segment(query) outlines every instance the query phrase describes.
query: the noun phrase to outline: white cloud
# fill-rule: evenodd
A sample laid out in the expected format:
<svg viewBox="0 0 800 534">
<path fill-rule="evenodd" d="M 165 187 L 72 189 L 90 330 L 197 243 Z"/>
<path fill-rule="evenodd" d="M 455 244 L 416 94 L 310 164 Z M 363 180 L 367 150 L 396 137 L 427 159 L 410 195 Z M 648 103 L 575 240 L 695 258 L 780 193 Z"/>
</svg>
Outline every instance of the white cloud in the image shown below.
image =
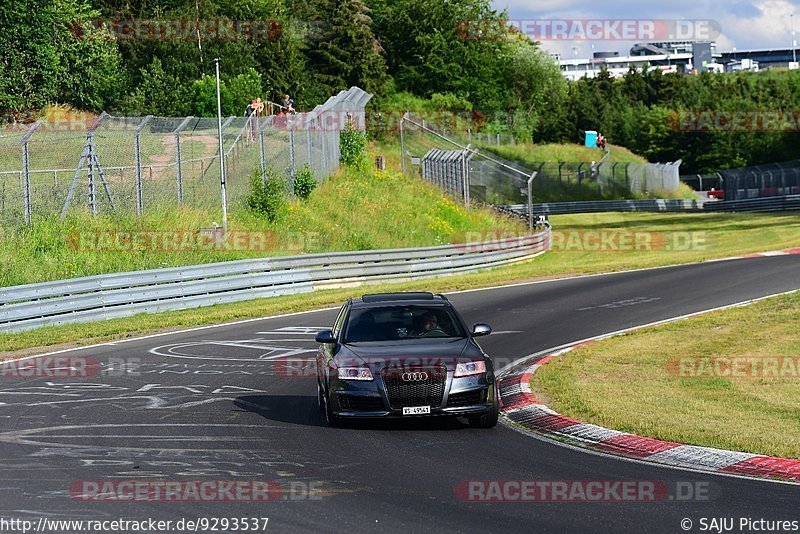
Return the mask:
<svg viewBox="0 0 800 534">
<path fill-rule="evenodd" d="M 740 50 L 754 48 L 785 48 L 791 45 L 791 13 L 797 12 L 795 26 L 800 34 L 800 3 L 786 0 L 673 0 L 668 3 L 645 4 L 638 0 L 605 1 L 567 0 L 495 0 L 492 5 L 497 9 L 507 9 L 511 19 L 545 19 L 549 18 L 570 19 L 661 19 L 716 20 L 720 25 L 723 33 L 716 39 L 718 51 L 731 50 L 734 46 Z M 574 57 L 573 47 L 577 48 L 579 57 L 588 57 L 591 53 L 591 43 L 584 41 L 543 41 L 543 48 L 551 52 L 561 53 L 563 57 Z M 595 50 L 618 51 L 625 55 L 634 42 L 620 41 L 596 41 Z"/>
</svg>

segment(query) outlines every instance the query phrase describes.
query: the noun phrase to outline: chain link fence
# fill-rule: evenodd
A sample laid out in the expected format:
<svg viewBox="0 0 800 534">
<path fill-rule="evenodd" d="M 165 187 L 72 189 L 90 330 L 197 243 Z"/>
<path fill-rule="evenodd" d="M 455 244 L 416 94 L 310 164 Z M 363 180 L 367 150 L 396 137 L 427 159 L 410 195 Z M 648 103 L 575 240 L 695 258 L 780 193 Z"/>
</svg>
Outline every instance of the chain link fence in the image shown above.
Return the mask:
<svg viewBox="0 0 800 534">
<path fill-rule="evenodd" d="M 486 148 L 475 147 L 464 135 L 445 133 L 410 113 L 406 113 L 401 120 L 402 171 L 419 175 L 456 196 L 463 197 L 465 202 L 474 201 L 499 206 L 527 203 L 529 187 L 534 201 L 559 201 L 592 200 L 600 198 L 633 198 L 639 195 L 652 195 L 662 191 L 675 191 L 680 185 L 679 172 L 681 161 L 663 164 L 617 163 L 607 162 L 608 154 L 595 163 L 546 162 L 524 165 L 505 159 Z"/>
<path fill-rule="evenodd" d="M 441 133 L 411 113 L 406 113 L 401 121 L 402 172 L 416 174 L 463 199 L 465 203 L 475 202 L 499 206 L 524 202 L 527 196 L 527 182 L 533 172 L 513 162 L 477 149 L 462 136 Z"/>
<path fill-rule="evenodd" d="M 104 113 L 88 120 L 61 119 L 7 128 L 0 136 L 0 225 L 30 224 L 37 216 L 60 214 L 62 218 L 76 210 L 87 210 L 92 213 L 143 213 L 182 206 L 211 210 L 221 209 L 220 144 L 217 118 L 183 117 L 115 117 Z M 310 112 L 259 117 L 227 117 L 222 120 L 222 143 L 229 206 L 242 207 L 249 192 L 249 181 L 255 169 L 279 173 L 291 184 L 298 169 L 308 164 L 319 182 L 339 166 L 339 133 L 349 121 L 364 130 L 364 108 L 372 96 L 356 86 L 337 95 Z"/>
</svg>

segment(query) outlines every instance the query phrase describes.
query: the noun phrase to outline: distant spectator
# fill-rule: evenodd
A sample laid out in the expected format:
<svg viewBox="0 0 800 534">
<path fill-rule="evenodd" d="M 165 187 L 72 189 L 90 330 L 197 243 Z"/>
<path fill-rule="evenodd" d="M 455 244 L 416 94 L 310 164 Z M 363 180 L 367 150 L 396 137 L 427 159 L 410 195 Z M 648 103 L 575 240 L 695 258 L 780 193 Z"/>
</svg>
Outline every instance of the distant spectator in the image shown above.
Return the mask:
<svg viewBox="0 0 800 534">
<path fill-rule="evenodd" d="M 246 117 L 250 117 L 255 111 L 256 100 L 255 99 L 251 99 L 251 100 L 248 104 L 245 110 L 244 116 Z"/>
<path fill-rule="evenodd" d="M 597 141 L 598 145 L 602 150 L 606 150 L 607 141 L 605 137 L 600 133 L 598 133 L 598 137 Z"/>
</svg>

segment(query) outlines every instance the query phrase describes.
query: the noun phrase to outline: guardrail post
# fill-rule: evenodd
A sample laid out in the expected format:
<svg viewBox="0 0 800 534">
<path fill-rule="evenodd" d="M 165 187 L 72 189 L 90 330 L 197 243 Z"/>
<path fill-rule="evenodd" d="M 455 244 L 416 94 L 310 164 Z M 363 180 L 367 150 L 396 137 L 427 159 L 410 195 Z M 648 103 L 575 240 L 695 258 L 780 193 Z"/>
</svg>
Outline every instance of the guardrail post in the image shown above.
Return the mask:
<svg viewBox="0 0 800 534">
<path fill-rule="evenodd" d="M 143 215 L 143 196 L 142 173 L 141 156 L 140 135 L 142 130 L 153 117 L 152 115 L 147 115 L 136 129 L 134 133 L 134 151 L 135 163 L 137 215 Z"/>
<path fill-rule="evenodd" d="M 22 150 L 23 175 L 24 183 L 23 197 L 24 203 L 24 215 L 26 224 L 30 226 L 32 213 L 31 202 L 30 167 L 28 142 L 33 133 L 41 126 L 41 121 L 37 121 L 25 134 L 21 140 Z"/>
</svg>

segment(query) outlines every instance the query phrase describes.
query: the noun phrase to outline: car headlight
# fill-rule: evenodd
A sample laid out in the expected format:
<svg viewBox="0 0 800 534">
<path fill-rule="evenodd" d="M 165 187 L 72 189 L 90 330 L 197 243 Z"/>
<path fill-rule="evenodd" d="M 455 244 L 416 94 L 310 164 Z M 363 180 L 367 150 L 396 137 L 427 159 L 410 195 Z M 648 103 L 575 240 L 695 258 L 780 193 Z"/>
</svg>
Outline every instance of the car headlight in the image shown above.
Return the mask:
<svg viewBox="0 0 800 534">
<path fill-rule="evenodd" d="M 474 362 L 458 363 L 455 370 L 454 376 L 455 378 L 474 375 L 482 374 L 486 372 L 486 365 L 484 361 L 476 361 Z"/>
<path fill-rule="evenodd" d="M 341 367 L 343 368 L 338 368 L 337 373 L 339 380 L 368 381 L 374 380 L 372 374 L 369 368 L 357 367 Z"/>
</svg>

